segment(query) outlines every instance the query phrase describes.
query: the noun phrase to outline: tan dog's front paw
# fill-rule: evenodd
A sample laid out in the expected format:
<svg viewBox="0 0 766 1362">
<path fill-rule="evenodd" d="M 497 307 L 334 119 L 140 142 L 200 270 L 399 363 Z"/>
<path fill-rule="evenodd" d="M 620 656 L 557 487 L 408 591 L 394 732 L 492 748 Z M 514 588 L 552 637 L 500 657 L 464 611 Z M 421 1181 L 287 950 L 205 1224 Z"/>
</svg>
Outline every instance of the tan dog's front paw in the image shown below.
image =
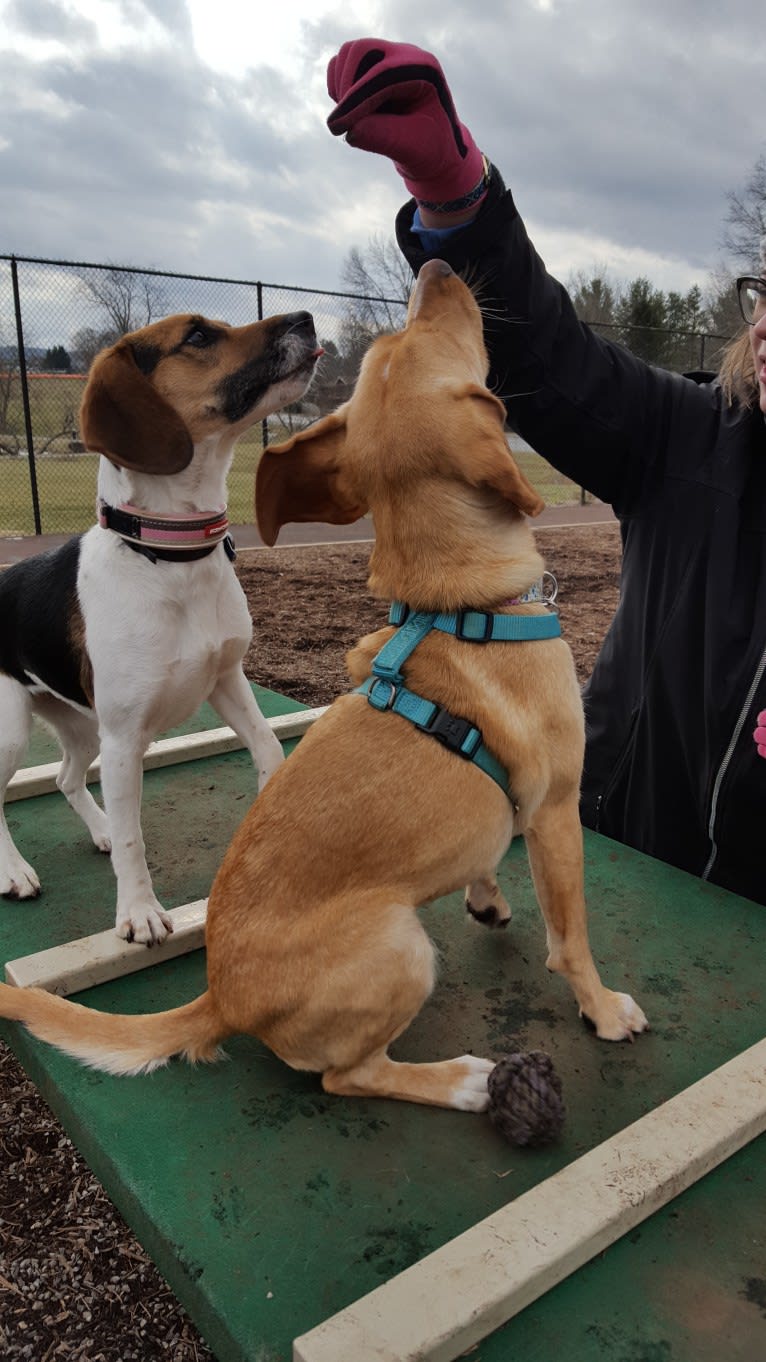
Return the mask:
<svg viewBox="0 0 766 1362">
<path fill-rule="evenodd" d="M 123 939 L 149 946 L 162 943 L 174 931 L 172 918 L 156 903 L 154 907 L 140 909 L 138 908 L 124 912 L 118 908 L 116 927 L 116 934 Z"/>
<path fill-rule="evenodd" d="M 642 1010 L 630 995 L 605 989 L 596 1016 L 581 1010 L 581 1015 L 595 1030 L 600 1039 L 614 1041 L 633 1040 L 634 1036 L 648 1029 L 649 1023 Z"/>
</svg>

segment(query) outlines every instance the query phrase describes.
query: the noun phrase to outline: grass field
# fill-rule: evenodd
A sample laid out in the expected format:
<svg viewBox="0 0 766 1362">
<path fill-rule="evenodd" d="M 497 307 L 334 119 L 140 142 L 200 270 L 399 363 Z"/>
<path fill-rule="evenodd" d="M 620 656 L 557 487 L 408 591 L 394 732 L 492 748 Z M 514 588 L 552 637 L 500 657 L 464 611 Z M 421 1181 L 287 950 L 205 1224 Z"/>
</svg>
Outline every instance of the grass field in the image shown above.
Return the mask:
<svg viewBox="0 0 766 1362">
<path fill-rule="evenodd" d="M 70 440 L 77 423 L 77 416 L 85 385 L 85 375 L 43 374 L 29 373 L 27 377 L 31 417 L 36 446 L 41 445 L 54 433 L 64 432 L 61 441 L 62 445 Z M 25 447 L 23 405 L 20 379 L 17 373 L 9 377 L 0 375 L 2 386 L 2 425 L 5 431 L 18 437 Z"/>
<path fill-rule="evenodd" d="M 76 417 L 85 381 L 82 376 L 32 375 L 29 383 L 32 423 L 37 456 L 35 463 L 42 533 L 75 533 L 93 524 L 98 457 L 70 451 L 70 443 L 77 438 Z M 26 457 L 0 457 L 0 537 L 35 534 L 29 462 Z M 229 481 L 229 518 L 232 524 L 252 523 L 255 473 L 262 446 L 260 424 L 239 441 Z M 513 436 L 510 443 L 520 467 L 549 506 L 578 502 L 580 490 L 527 447 L 515 447 Z M 26 443 L 18 381 L 14 380 L 4 424 L 16 445 L 25 451 Z M 270 425 L 270 440 L 285 438 L 286 430 L 274 419 Z"/>
<path fill-rule="evenodd" d="M 53 455 L 49 453 L 35 460 L 42 533 L 75 533 L 93 524 L 96 493 L 98 454 Z M 0 536 L 35 534 L 28 459 L 24 458 L 0 458 Z M 244 523 L 253 521 L 254 486 L 255 472 L 262 447 L 259 429 L 238 442 L 229 482 L 229 517 L 232 523 Z"/>
</svg>

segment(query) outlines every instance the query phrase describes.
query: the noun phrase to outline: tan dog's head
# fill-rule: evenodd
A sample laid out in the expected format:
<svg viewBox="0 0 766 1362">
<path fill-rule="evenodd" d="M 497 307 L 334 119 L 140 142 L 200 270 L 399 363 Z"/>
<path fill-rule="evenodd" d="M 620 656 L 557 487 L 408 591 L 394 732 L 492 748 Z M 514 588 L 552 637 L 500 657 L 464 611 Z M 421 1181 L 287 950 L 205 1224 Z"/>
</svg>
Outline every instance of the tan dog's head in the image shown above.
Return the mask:
<svg viewBox="0 0 766 1362">
<path fill-rule="evenodd" d="M 230 431 L 233 440 L 257 420 L 301 396 L 310 382 L 319 354 L 313 320 L 308 312 L 297 312 L 238 327 L 190 314 L 175 315 L 128 334 L 97 356 L 89 375 L 80 411 L 80 427 L 85 446 L 106 456 L 113 464 L 149 474 L 172 474 L 182 471 L 191 461 L 195 444 L 208 436 Z"/>
<path fill-rule="evenodd" d="M 351 400 L 315 424 L 265 451 L 259 466 L 256 487 L 256 512 L 260 533 L 266 544 L 273 544 L 282 525 L 292 521 L 352 522 L 371 508 L 376 517 L 386 500 L 401 499 L 431 481 L 487 490 L 513 508 L 536 516 L 544 504 L 513 461 L 504 433 L 505 410 L 502 403 L 483 385 L 488 367 L 480 310 L 470 290 L 444 261 L 432 260 L 422 268 L 410 301 L 405 329 L 395 334 L 382 336 L 368 350 Z"/>
<path fill-rule="evenodd" d="M 446 574 L 448 562 L 508 554 L 503 544 L 510 522 L 540 513 L 544 504 L 513 461 L 504 432 L 505 407 L 484 385 L 488 367 L 480 310 L 472 293 L 444 261 L 432 260 L 422 268 L 410 301 L 405 329 L 378 339 L 367 351 L 353 396 L 344 406 L 279 446 L 268 447 L 261 459 L 256 482 L 256 514 L 261 537 L 273 545 L 282 525 L 292 520 L 349 523 L 371 509 L 377 530 L 370 585 L 384 596 L 406 588 L 411 605 L 435 596 L 433 577 Z M 477 580 L 474 599 L 484 594 Z"/>
</svg>

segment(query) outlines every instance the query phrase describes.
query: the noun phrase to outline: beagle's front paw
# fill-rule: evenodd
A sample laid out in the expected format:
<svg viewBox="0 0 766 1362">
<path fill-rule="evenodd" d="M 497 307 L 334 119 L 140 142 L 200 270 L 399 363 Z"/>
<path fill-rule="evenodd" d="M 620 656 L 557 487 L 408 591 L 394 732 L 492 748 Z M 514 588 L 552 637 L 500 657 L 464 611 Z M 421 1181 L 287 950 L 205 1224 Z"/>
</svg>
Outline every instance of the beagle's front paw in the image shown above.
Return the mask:
<svg viewBox="0 0 766 1362">
<path fill-rule="evenodd" d="M 257 756 L 258 776 L 258 791 L 262 791 L 266 783 L 284 761 L 285 755 L 281 744 L 274 734 L 270 732 L 266 743 L 260 749 Z"/>
<path fill-rule="evenodd" d="M 12 899 L 27 899 L 39 896 L 41 889 L 39 878 L 33 868 L 16 852 L 14 847 L 14 855 L 4 858 L 0 865 L 0 895 Z"/>
<path fill-rule="evenodd" d="M 91 817 L 88 827 L 93 843 L 97 850 L 105 854 L 110 854 L 112 847 L 106 815 L 100 809 L 96 808 Z"/>
<path fill-rule="evenodd" d="M 131 909 L 123 910 L 118 906 L 116 924 L 116 934 L 125 940 L 150 946 L 161 943 L 174 931 L 172 919 L 155 900 L 153 904 L 140 906 L 134 904 Z"/>
</svg>

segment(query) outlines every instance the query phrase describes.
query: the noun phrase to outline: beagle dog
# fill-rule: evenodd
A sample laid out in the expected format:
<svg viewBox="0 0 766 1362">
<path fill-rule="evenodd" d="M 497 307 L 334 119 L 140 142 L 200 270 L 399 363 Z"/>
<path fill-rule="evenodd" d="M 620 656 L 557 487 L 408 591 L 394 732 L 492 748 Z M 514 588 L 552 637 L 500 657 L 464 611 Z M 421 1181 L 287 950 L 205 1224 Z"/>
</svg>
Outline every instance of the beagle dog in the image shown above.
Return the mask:
<svg viewBox="0 0 766 1362">
<path fill-rule="evenodd" d="M 143 752 L 157 734 L 183 721 L 207 699 L 250 749 L 262 786 L 282 761 L 282 750 L 256 703 L 240 665 L 253 633 L 247 603 L 232 566 L 226 514 L 226 480 L 237 438 L 255 422 L 304 394 L 320 354 L 311 314 L 299 311 L 238 328 L 192 315 L 174 315 L 127 335 L 96 357 L 81 405 L 80 426 L 86 448 L 99 452 L 98 523 L 60 548 L 19 563 L 0 574 L 0 894 L 23 900 L 41 892 L 39 878 L 13 844 L 1 807 L 10 778 L 23 760 L 34 713 L 54 728 L 64 752 L 57 784 L 85 824 L 98 850 L 111 853 L 117 884 L 116 931 L 121 937 L 149 944 L 163 941 L 173 924 L 153 893 L 140 825 Z M 100 748 L 103 811 L 88 792 L 84 775 Z"/>
<path fill-rule="evenodd" d="M 109 1016 L 37 990 L 0 987 L 0 1015 L 25 1023 L 35 1035 L 96 1066 L 118 1074 L 149 1070 L 179 1053 L 193 1060 L 214 1058 L 220 1041 L 242 1031 L 257 1036 L 290 1066 L 319 1073 L 327 1092 L 387 1097 L 476 1111 L 487 1107 L 491 1059 L 472 1055 L 425 1063 L 393 1062 L 387 1049 L 412 1021 L 435 985 L 434 950 L 417 916 L 418 907 L 467 884 L 466 906 L 488 925 L 505 926 L 511 911 L 497 885 L 496 868 L 514 835 L 523 834 L 547 934 L 548 968 L 566 976 L 582 1014 L 604 1040 L 631 1039 L 648 1024 L 631 996 L 602 984 L 588 944 L 578 792 L 584 745 L 582 705 L 571 654 L 537 585 L 544 567 L 527 520 L 543 506 L 509 453 L 502 404 L 485 386 L 487 363 L 480 310 L 470 290 L 443 261 L 431 260 L 420 271 L 403 331 L 377 339 L 366 355 L 351 402 L 263 456 L 257 475 L 257 516 L 263 539 L 272 544 L 286 520 L 352 521 L 369 509 L 377 527 L 368 580 L 374 595 L 394 602 L 391 626 L 363 638 L 347 659 L 355 690 L 335 700 L 273 777 L 237 831 L 212 887 L 207 916 L 207 991 L 177 1009 L 147 1016 Z"/>
</svg>

